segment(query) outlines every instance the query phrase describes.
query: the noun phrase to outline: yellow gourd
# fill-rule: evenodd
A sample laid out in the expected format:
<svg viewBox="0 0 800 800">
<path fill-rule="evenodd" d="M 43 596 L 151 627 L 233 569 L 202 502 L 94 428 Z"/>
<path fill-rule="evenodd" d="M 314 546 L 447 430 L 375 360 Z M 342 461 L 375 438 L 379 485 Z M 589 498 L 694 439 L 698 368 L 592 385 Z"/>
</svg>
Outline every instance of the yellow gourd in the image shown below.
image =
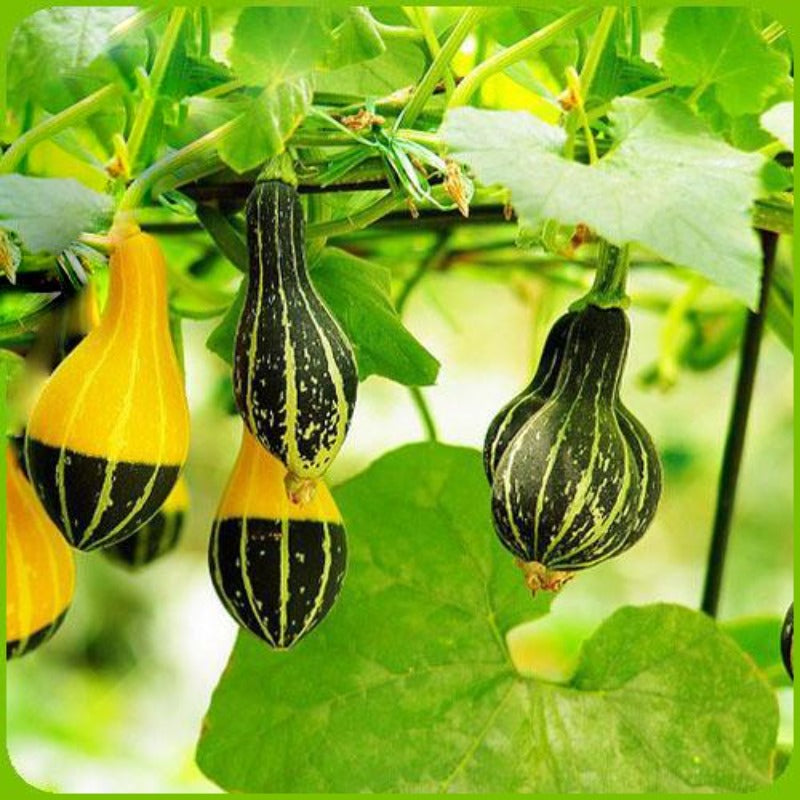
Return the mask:
<svg viewBox="0 0 800 800">
<path fill-rule="evenodd" d="M 6 658 L 18 657 L 39 646 L 51 636 L 62 622 L 73 597 L 75 577 L 74 557 L 71 550 L 45 512 L 25 478 L 10 447 L 6 451 L 6 500 L 7 504 L 6 559 L 7 604 L 6 613 Z"/>
<path fill-rule="evenodd" d="M 131 224 L 119 224 L 113 229 L 108 302 L 100 322 L 55 370 L 43 389 L 29 419 L 26 442 L 26 458 L 31 481 L 47 512 L 73 546 L 86 551 L 112 545 L 132 534 L 158 511 L 177 481 L 188 452 L 189 420 L 183 382 L 169 332 L 165 262 L 157 241 Z"/>
</svg>

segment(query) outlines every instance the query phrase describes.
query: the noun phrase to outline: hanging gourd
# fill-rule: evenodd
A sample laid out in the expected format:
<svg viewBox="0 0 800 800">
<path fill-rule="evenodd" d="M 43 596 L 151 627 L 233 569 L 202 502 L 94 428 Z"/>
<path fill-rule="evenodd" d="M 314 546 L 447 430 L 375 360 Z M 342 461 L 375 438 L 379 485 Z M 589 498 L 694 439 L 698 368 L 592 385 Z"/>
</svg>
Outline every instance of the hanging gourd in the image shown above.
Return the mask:
<svg viewBox="0 0 800 800">
<path fill-rule="evenodd" d="M 209 544 L 209 568 L 216 591 L 229 614 L 241 627 L 250 631 L 275 649 L 287 649 L 316 627 L 331 609 L 339 593 L 346 569 L 347 545 L 342 518 L 326 485 L 320 481 L 313 497 L 302 506 L 290 502 L 285 491 L 286 469 L 244 427 L 241 448 L 216 516 Z"/>
<path fill-rule="evenodd" d="M 123 540 L 102 550 L 103 554 L 113 561 L 132 569 L 137 569 L 150 564 L 175 549 L 179 543 L 188 507 L 189 497 L 185 479 L 181 476 L 158 512 L 134 533 Z"/>
<path fill-rule="evenodd" d="M 327 470 L 343 444 L 349 427 L 357 393 L 358 372 L 349 341 L 311 283 L 306 266 L 304 218 L 296 187 L 282 179 L 258 181 L 247 200 L 246 212 L 249 267 L 246 297 L 237 329 L 234 358 L 233 382 L 237 406 L 248 428 L 259 441 L 288 468 L 287 488 L 293 500 L 305 502 L 313 492 L 313 485 Z"/>
<path fill-rule="evenodd" d="M 520 429 L 499 460 L 493 485 L 493 514 L 500 541 L 523 562 L 530 588 L 556 589 L 575 572 L 619 555 L 638 541 L 653 518 L 661 491 L 661 474 L 657 456 L 647 431 L 619 401 L 619 385 L 628 347 L 629 327 L 625 312 L 619 308 L 601 309 L 589 304 L 574 316 L 553 395 Z"/>
<path fill-rule="evenodd" d="M 550 397 L 554 391 L 570 328 L 575 316 L 571 311 L 556 320 L 548 333 L 537 369 L 529 385 L 501 409 L 493 419 L 487 431 L 483 452 L 484 468 L 490 484 L 492 483 L 497 466 L 504 452 L 523 424 L 535 414 Z"/>
<path fill-rule="evenodd" d="M 793 679 L 793 603 L 791 603 L 785 616 L 781 631 L 781 652 L 784 665 L 789 676 Z"/>
<path fill-rule="evenodd" d="M 6 448 L 6 601 L 6 659 L 20 656 L 36 648 L 52 636 L 61 624 L 72 601 L 75 579 L 74 555 L 41 506 L 33 490 L 25 478 L 10 446 Z"/>
<path fill-rule="evenodd" d="M 26 456 L 32 483 L 47 512 L 71 544 L 83 551 L 108 546 L 129 536 L 158 511 L 176 483 L 188 452 L 189 424 L 186 397 L 168 326 L 166 268 L 158 242 L 134 225 L 121 222 L 111 232 L 110 284 L 107 304 L 100 322 L 58 367 L 44 387 L 27 423 Z"/>
</svg>

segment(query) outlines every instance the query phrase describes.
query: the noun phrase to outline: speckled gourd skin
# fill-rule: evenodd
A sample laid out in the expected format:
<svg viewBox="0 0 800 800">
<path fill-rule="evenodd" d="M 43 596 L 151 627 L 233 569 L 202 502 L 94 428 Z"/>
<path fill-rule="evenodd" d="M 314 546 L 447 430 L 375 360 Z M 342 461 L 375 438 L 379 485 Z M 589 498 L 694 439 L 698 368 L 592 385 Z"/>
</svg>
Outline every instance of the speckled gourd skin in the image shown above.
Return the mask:
<svg viewBox="0 0 800 800">
<path fill-rule="evenodd" d="M 566 349 L 553 396 L 524 424 L 503 453 L 493 483 L 492 511 L 497 532 L 502 544 L 524 562 L 543 566 L 548 570 L 569 573 L 592 566 L 625 551 L 641 537 L 654 515 L 660 494 L 661 474 L 655 449 L 645 429 L 619 401 L 619 385 L 628 347 L 629 327 L 625 312 L 618 308 L 602 309 L 590 305 L 575 315 L 570 327 Z"/>
<path fill-rule="evenodd" d="M 248 429 L 297 479 L 314 481 L 324 474 L 341 448 L 349 427 L 357 393 L 358 377 L 355 359 L 348 340 L 314 288 L 308 276 L 304 242 L 304 218 L 296 189 L 280 180 L 258 182 L 247 201 L 246 214 L 250 263 L 246 297 L 237 330 L 234 355 L 233 385 L 237 407 Z"/>
<path fill-rule="evenodd" d="M 527 420 L 537 412 L 551 396 L 555 388 L 571 324 L 576 315 L 569 311 L 554 322 L 545 341 L 537 369 L 529 385 L 501 409 L 493 419 L 486 434 L 483 452 L 484 469 L 490 484 L 493 482 L 495 472 L 503 454 L 514 437 Z"/>
<path fill-rule="evenodd" d="M 166 268 L 158 241 L 131 224 L 120 224 L 113 229 L 108 302 L 100 322 L 72 351 L 47 380 L 28 421 L 25 447 L 28 475 L 46 511 L 70 544 L 83 551 L 109 546 L 129 536 L 157 512 L 176 483 L 189 451 L 189 416 L 182 376 L 173 348 L 168 321 Z"/>
<path fill-rule="evenodd" d="M 310 633 L 330 612 L 339 594 L 346 570 L 347 546 L 344 524 L 334 501 L 324 482 L 320 482 L 313 497 L 301 506 L 288 500 L 284 484 L 287 469 L 245 429 L 239 454 L 215 518 L 209 545 L 209 570 L 217 593 L 230 616 L 243 628 L 254 634 L 274 649 L 287 650 Z"/>
<path fill-rule="evenodd" d="M 20 467 L 13 449 L 7 446 L 6 455 L 6 659 L 18 657 L 37 648 L 50 638 L 60 626 L 71 604 L 75 582 L 75 570 L 73 553 L 43 509 Z"/>
</svg>

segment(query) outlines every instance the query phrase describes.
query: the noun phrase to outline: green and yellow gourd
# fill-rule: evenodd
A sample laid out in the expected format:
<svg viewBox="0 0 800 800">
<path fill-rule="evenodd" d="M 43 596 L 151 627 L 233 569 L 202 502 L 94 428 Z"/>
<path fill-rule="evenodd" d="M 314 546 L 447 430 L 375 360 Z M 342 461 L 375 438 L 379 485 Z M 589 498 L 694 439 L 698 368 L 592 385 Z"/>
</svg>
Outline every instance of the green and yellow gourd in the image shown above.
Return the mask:
<svg viewBox="0 0 800 800">
<path fill-rule="evenodd" d="M 45 509 L 71 545 L 83 550 L 109 546 L 132 534 L 160 509 L 175 484 L 188 454 L 189 422 L 185 393 L 168 326 L 166 270 L 160 247 L 154 238 L 123 222 L 113 228 L 109 296 L 101 321 L 55 370 L 43 389 L 27 423 L 26 456 L 30 479 Z"/>
<path fill-rule="evenodd" d="M 324 482 L 320 482 L 313 497 L 302 506 L 290 502 L 285 491 L 286 469 L 245 428 L 240 451 L 216 516 L 209 545 L 209 567 L 214 586 L 227 611 L 236 622 L 276 649 L 288 649 L 317 626 L 331 609 L 339 593 L 346 569 L 347 547 L 345 530 L 340 513 Z"/>
<path fill-rule="evenodd" d="M 287 489 L 294 500 L 305 501 L 313 491 L 313 483 L 325 473 L 345 440 L 356 399 L 358 376 L 354 355 L 346 337 L 313 286 L 307 272 L 304 239 L 304 219 L 296 188 L 281 180 L 268 180 L 257 183 L 248 199 L 246 209 L 248 247 L 250 260 L 246 297 L 237 330 L 233 374 L 234 392 L 238 409 L 251 433 L 288 468 Z"/>
<path fill-rule="evenodd" d="M 551 397 L 522 424 L 502 454 L 494 475 L 492 507 L 496 530 L 502 543 L 523 562 L 531 589 L 556 589 L 577 571 L 609 559 L 628 549 L 642 536 L 654 516 L 661 491 L 661 471 L 655 448 L 643 425 L 620 403 L 619 385 L 628 349 L 629 329 L 626 313 L 620 308 L 601 309 L 590 304 L 573 316 L 555 387 Z"/>
<path fill-rule="evenodd" d="M 6 494 L 7 514 L 6 537 L 6 659 L 20 656 L 36 648 L 49 639 L 61 624 L 71 603 L 74 591 L 75 577 L 74 555 L 41 506 L 33 490 L 25 478 L 11 447 L 6 448 Z"/>
<path fill-rule="evenodd" d="M 185 479 L 181 476 L 158 512 L 149 520 L 131 535 L 119 542 L 102 550 L 103 554 L 113 561 L 131 569 L 136 569 L 149 565 L 175 549 L 179 543 L 188 507 L 189 497 Z"/>
</svg>

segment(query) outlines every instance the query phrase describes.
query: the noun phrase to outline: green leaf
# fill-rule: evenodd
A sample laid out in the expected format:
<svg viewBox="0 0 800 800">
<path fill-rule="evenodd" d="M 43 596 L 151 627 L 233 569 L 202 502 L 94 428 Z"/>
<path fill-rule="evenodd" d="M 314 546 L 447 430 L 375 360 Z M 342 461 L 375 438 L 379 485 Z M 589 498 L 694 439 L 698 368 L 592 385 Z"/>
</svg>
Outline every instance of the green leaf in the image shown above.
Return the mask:
<svg viewBox="0 0 800 800">
<path fill-rule="evenodd" d="M 361 381 L 373 373 L 405 385 L 429 385 L 435 382 L 439 368 L 438 362 L 403 325 L 393 306 L 390 296 L 391 276 L 387 268 L 356 257 L 336 248 L 325 248 L 310 273 L 314 284 L 341 325 L 354 347 Z"/>
<path fill-rule="evenodd" d="M 131 8 L 54 7 L 38 11 L 22 21 L 13 33 L 8 51 L 8 91 L 10 104 L 16 107 L 26 99 L 41 100 L 47 92 L 50 84 L 68 74 L 72 76 L 86 67 L 106 49 L 110 30 L 134 12 Z"/>
<path fill-rule="evenodd" d="M 23 372 L 25 365 L 24 358 L 17 353 L 6 349 L 0 348 L 0 388 L 5 389 L 6 385 L 13 383 Z"/>
<path fill-rule="evenodd" d="M 743 651 L 749 655 L 774 686 L 790 686 L 791 682 L 786 672 L 781 655 L 781 634 L 783 619 L 778 617 L 753 617 L 725 622 L 722 626 L 725 631 L 738 645 Z"/>
<path fill-rule="evenodd" d="M 428 385 L 434 383 L 438 373 L 439 363 L 413 336 L 402 324 L 390 300 L 390 273 L 386 268 L 358 258 L 336 248 L 326 248 L 312 266 L 310 276 L 315 287 L 347 335 L 355 350 L 361 381 L 373 373 L 406 385 Z M 243 281 L 235 300 L 219 324 L 211 333 L 206 344 L 210 350 L 232 365 L 236 329 L 244 300 L 246 283 Z"/>
<path fill-rule="evenodd" d="M 338 605 L 315 633 L 289 653 L 272 652 L 250 634 L 241 633 L 211 702 L 196 756 L 204 773 L 227 790 L 249 792 L 551 792 L 746 791 L 769 784 L 778 717 L 774 694 L 749 659 L 705 616 L 674 605 L 622 609 L 605 622 L 585 645 L 577 672 L 570 685 L 557 685 L 520 676 L 509 659 L 504 635 L 511 627 L 545 612 L 547 599 L 530 600 L 511 558 L 497 543 L 491 527 L 489 494 L 478 451 L 423 443 L 391 452 L 334 492 L 350 533 L 350 565 Z M 567 591 L 581 591 L 579 578 Z"/>
<path fill-rule="evenodd" d="M 412 42 L 397 41 L 392 43 L 382 55 L 365 61 L 329 71 L 316 73 L 315 86 L 318 91 L 366 98 L 387 96 L 398 90 L 415 84 L 422 75 L 425 65 L 425 58 L 420 48 Z"/>
<path fill-rule="evenodd" d="M 721 106 L 731 115 L 762 112 L 769 96 L 781 83 L 788 73 L 788 63 L 784 56 L 768 46 L 753 23 L 752 11 L 746 8 L 700 7 L 691 6 L 674 9 L 665 28 L 660 56 L 666 76 L 679 86 L 712 88 Z"/>
<path fill-rule="evenodd" d="M 248 85 L 274 86 L 288 80 L 305 76 L 312 68 L 322 62 L 332 42 L 331 34 L 324 22 L 324 15 L 319 8 L 312 7 L 253 7 L 242 10 L 233 33 L 233 40 L 229 52 L 231 65 L 238 78 Z"/>
<path fill-rule="evenodd" d="M 246 295 L 247 281 L 245 277 L 241 283 L 236 296 L 220 322 L 213 330 L 206 340 L 206 347 L 221 358 L 232 367 L 234 359 L 234 350 L 236 331 Z"/>
<path fill-rule="evenodd" d="M 509 188 L 523 228 L 538 230 L 548 218 L 563 224 L 584 223 L 614 243 L 637 243 L 675 264 L 694 269 L 741 298 L 752 307 L 757 300 L 760 277 L 760 248 L 751 227 L 750 210 L 761 189 L 759 173 L 765 159 L 759 155 L 740 152 L 716 137 L 680 101 L 667 97 L 656 100 L 616 99 L 610 113 L 616 145 L 595 167 L 570 161 L 561 156 L 567 134 L 559 127 L 549 125 L 525 112 L 505 112 L 458 108 L 448 113 L 441 133 L 455 156 L 469 165 L 484 184 L 501 184 Z"/>
<path fill-rule="evenodd" d="M 106 195 L 90 190 L 74 179 L 28 177 L 14 174 L 0 175 L 0 226 L 15 233 L 19 238 L 25 250 L 33 255 L 41 252 L 59 254 L 78 237 L 80 233 L 97 231 L 108 225 L 112 209 L 111 199 Z"/>
<path fill-rule="evenodd" d="M 344 19 L 336 28 L 333 35 L 334 45 L 325 57 L 325 66 L 331 70 L 380 56 L 386 49 L 375 20 L 368 9 L 362 6 L 349 7 L 344 12 Z"/>
<path fill-rule="evenodd" d="M 292 78 L 263 90 L 239 117 L 239 122 L 231 133 L 223 139 L 219 150 L 222 160 L 240 174 L 256 167 L 267 159 L 282 152 L 285 148 L 285 142 L 304 118 L 310 108 L 313 96 L 313 88 L 309 78 Z"/>
<path fill-rule="evenodd" d="M 762 114 L 760 120 L 762 128 L 768 132 L 782 144 L 788 151 L 793 152 L 794 138 L 794 106 L 793 101 L 784 101 L 776 104 Z"/>
</svg>

